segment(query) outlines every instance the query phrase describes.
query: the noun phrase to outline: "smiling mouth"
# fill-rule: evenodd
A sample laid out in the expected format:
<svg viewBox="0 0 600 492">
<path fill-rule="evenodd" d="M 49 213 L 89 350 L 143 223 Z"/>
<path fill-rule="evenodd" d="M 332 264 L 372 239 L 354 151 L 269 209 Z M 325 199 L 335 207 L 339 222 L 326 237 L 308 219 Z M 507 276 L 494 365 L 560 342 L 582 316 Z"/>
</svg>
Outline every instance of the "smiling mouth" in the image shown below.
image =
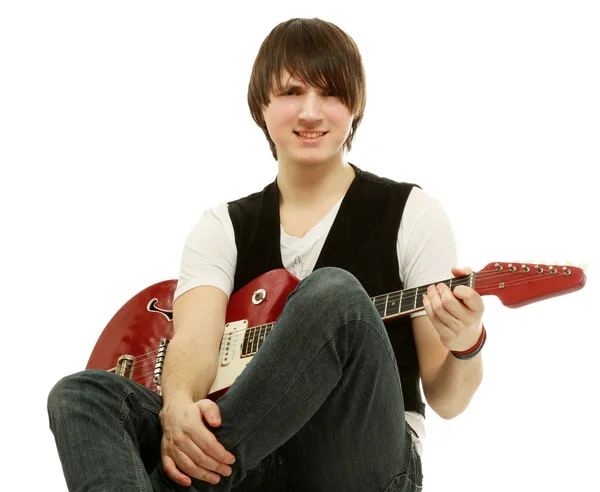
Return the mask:
<svg viewBox="0 0 600 492">
<path fill-rule="evenodd" d="M 315 139 L 323 136 L 329 132 L 293 132 L 297 135 L 303 138 L 315 138 Z"/>
</svg>

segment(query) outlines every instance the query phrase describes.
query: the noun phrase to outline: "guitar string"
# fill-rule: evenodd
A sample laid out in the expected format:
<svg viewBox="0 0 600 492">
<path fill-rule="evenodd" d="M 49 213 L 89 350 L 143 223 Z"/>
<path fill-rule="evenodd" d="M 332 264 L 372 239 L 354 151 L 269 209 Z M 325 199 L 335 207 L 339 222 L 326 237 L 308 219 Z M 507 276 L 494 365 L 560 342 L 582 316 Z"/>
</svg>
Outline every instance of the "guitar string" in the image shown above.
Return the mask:
<svg viewBox="0 0 600 492">
<path fill-rule="evenodd" d="M 553 273 L 546 271 L 533 278 L 529 277 L 511 281 L 504 282 L 505 287 L 513 287 L 520 284 L 534 282 L 540 280 L 545 280 L 549 277 L 562 278 L 563 274 Z M 228 342 L 236 343 L 245 337 L 249 330 L 261 330 L 275 323 L 266 323 L 266 324 L 255 326 L 233 334 L 229 337 Z M 480 294 L 484 294 L 498 289 L 498 286 L 482 286 L 477 289 Z M 158 349 L 155 351 L 149 352 L 134 359 L 136 362 L 140 362 L 147 357 L 152 357 L 158 353 Z M 496 273 L 496 277 L 504 277 L 513 276 L 521 272 L 516 271 L 514 272 L 489 272 Z M 378 306 L 377 300 L 389 302 L 386 298 L 388 295 L 372 297 L 371 299 L 376 307 Z M 412 293 L 402 298 L 403 301 L 408 300 L 413 301 L 418 294 Z M 389 294 L 389 297 L 395 296 L 399 296 L 400 291 Z M 417 310 L 422 310 L 423 306 L 421 304 L 417 306 Z M 405 289 L 417 292 L 416 291 L 417 288 Z M 476 280 L 481 274 L 476 274 Z M 412 311 L 412 309 L 400 312 L 405 312 Z M 261 337 L 261 332 L 256 335 Z M 460 277 L 464 282 L 464 277 Z M 221 350 L 225 350 L 222 346 Z"/>
<path fill-rule="evenodd" d="M 403 291 L 399 291 L 375 297 L 375 305 L 380 305 L 389 302 L 389 298 L 400 297 L 401 292 L 408 290 L 415 292 L 406 296 L 402 295 L 402 300 L 414 300 L 415 296 L 420 295 L 419 291 L 424 293 L 429 285 L 436 285 L 440 283 L 449 283 L 450 280 L 453 280 L 453 287 L 460 285 L 469 285 L 469 277 L 458 277 L 442 282 L 442 281 L 420 286 Z M 487 280 L 491 277 L 498 281 L 508 277 L 513 278 L 519 274 L 525 275 L 528 273 L 517 270 L 516 271 L 492 272 L 481 272 L 476 274 L 475 279 L 475 285 L 478 291 L 489 286 L 477 287 L 477 279 L 483 280 Z M 531 276 L 526 277 L 522 277 L 518 280 L 505 282 L 505 286 L 514 286 L 526 282 L 532 282 L 542 277 L 555 276 L 560 279 L 565 275 L 559 271 L 552 273 L 548 270 L 545 271 L 536 275 L 539 275 L 533 279 Z M 499 287 L 494 285 L 488 287 L 494 289 Z M 489 273 L 484 276 L 483 273 Z M 455 278 L 459 280 L 454 282 Z"/>
<path fill-rule="evenodd" d="M 529 283 L 541 280 L 545 280 L 549 277 L 558 275 L 558 273 L 553 274 L 549 271 L 538 275 L 534 278 L 528 277 L 527 278 L 521 277 L 520 279 L 504 282 L 505 287 L 513 287 L 525 283 Z M 399 291 L 388 295 L 377 296 L 371 299 L 376 307 L 389 302 L 389 298 L 393 298 L 395 296 L 399 296 Z M 264 328 L 270 324 L 265 324 L 249 328 L 232 336 L 228 341 L 236 343 L 242 337 L 246 336 L 247 330 L 256 330 Z M 411 288 L 406 290 L 415 291 L 406 296 L 402 296 L 402 301 L 409 301 L 413 303 L 417 295 L 416 288 Z M 517 272 L 493 272 L 498 280 L 504 277 L 514 277 Z M 486 293 L 497 289 L 499 287 L 495 285 L 493 286 L 483 286 L 478 288 L 478 292 Z M 421 309 L 424 307 L 420 303 L 417 307 Z M 400 312 L 407 312 L 413 309 Z M 560 275 L 555 278 L 561 278 Z M 464 276 L 462 279 L 464 284 Z M 258 332 L 258 336 L 262 335 Z"/>
<path fill-rule="evenodd" d="M 505 287 L 513 287 L 520 284 L 532 282 L 550 277 L 561 278 L 565 274 L 557 272 L 552 274 L 549 270 L 545 270 L 544 272 L 533 278 L 529 277 L 522 277 L 518 280 L 505 282 Z M 273 323 L 267 323 L 267 324 L 256 326 L 237 333 L 231 336 L 227 341 L 231 343 L 236 344 L 244 338 L 249 330 L 267 329 L 271 326 L 271 329 L 265 336 L 272 330 Z M 518 270 L 514 271 L 492 271 L 478 272 L 475 276 L 475 280 L 482 277 L 495 275 L 497 278 L 510 276 L 514 278 L 514 275 L 522 272 Z M 145 366 L 147 362 L 157 354 L 158 350 L 144 354 L 134 359 L 138 365 Z M 497 289 L 497 286 L 483 286 L 478 289 L 480 294 L 484 294 L 488 291 L 493 291 Z M 376 306 L 377 301 L 393 295 L 399 295 L 400 291 L 399 292 L 371 298 Z M 142 378 L 154 373 L 155 362 L 151 362 L 151 371 L 147 373 L 138 375 L 137 378 Z M 462 277 L 457 277 L 459 285 L 469 279 L 469 275 Z M 414 299 L 417 293 L 402 299 Z M 416 288 L 406 289 L 408 290 L 415 291 L 424 286 L 420 286 Z M 253 340 L 248 342 L 248 345 L 253 346 L 256 342 Z M 225 348 L 222 344 L 219 352 L 224 352 Z M 422 305 L 419 305 L 417 310 L 423 310 Z M 263 334 L 259 332 L 256 336 L 260 338 Z M 488 275 L 482 275 L 482 273 L 488 273 Z M 257 343 L 262 344 L 260 340 Z"/>
<path fill-rule="evenodd" d="M 268 323 L 263 325 L 255 326 L 231 335 L 227 341 L 234 346 L 243 341 L 251 329 L 254 333 L 253 337 L 247 340 L 246 346 L 252 348 L 257 345 L 256 350 L 258 350 L 275 323 Z M 135 359 L 138 371 L 132 379 L 142 385 L 148 377 L 153 378 L 155 370 L 155 362 L 151 358 L 153 353 L 150 353 Z M 505 282 L 505 286 L 515 286 L 523 283 L 532 282 L 550 276 L 554 276 L 558 274 L 546 271 L 533 278 L 529 277 Z M 515 274 L 520 272 L 514 271 L 501 272 L 495 271 L 490 273 L 486 277 L 495 276 L 497 281 L 499 278 L 508 277 L 514 278 Z M 377 308 L 378 300 L 383 301 L 386 305 L 390 297 L 400 296 L 400 291 L 387 295 L 372 297 L 371 299 Z M 413 301 L 418 294 L 416 292 L 425 286 L 418 286 L 420 287 L 409 289 L 412 293 L 402 299 Z M 491 291 L 499 288 L 495 285 L 479 287 L 478 292 L 484 295 L 486 290 Z M 464 277 L 456 277 L 457 281 L 457 285 L 469 284 L 469 276 Z M 261 341 L 262 330 L 271 328 Z M 223 344 L 219 351 L 221 356 L 226 349 Z M 414 311 L 419 311 L 424 309 L 421 303 Z M 475 275 L 475 279 L 485 276 L 479 273 Z M 256 330 L 260 330 L 257 334 Z"/>
</svg>

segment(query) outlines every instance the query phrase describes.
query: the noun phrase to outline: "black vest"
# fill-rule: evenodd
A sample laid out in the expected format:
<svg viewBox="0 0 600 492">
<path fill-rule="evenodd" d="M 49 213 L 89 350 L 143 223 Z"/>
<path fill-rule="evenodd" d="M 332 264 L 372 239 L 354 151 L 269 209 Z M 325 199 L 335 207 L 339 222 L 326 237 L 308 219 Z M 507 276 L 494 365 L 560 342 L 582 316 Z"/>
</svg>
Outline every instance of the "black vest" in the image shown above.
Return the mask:
<svg viewBox="0 0 600 492">
<path fill-rule="evenodd" d="M 356 174 L 342 202 L 314 269 L 326 266 L 335 266 L 350 272 L 359 280 L 371 298 L 404 289 L 400 279 L 397 252 L 397 236 L 405 205 L 413 184 L 396 182 L 362 170 L 351 164 Z M 278 187 L 276 180 L 261 191 L 227 204 L 233 225 L 238 254 L 233 294 L 259 276 L 273 269 L 282 268 Z M 418 362 L 410 318 L 406 316 L 384 322 L 397 360 L 402 386 L 405 410 L 426 414 L 419 383 L 420 379 Z"/>
</svg>

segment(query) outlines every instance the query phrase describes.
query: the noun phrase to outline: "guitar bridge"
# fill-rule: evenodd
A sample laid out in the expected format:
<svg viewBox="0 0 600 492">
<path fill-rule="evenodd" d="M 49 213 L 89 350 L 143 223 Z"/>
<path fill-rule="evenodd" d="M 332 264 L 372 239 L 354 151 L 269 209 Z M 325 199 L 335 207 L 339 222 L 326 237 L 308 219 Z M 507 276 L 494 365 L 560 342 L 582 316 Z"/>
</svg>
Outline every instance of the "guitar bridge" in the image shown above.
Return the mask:
<svg viewBox="0 0 600 492">
<path fill-rule="evenodd" d="M 118 358 L 117 364 L 114 370 L 115 374 L 123 376 L 129 379 L 132 379 L 135 366 L 135 358 L 131 355 L 123 355 Z"/>
<path fill-rule="evenodd" d="M 163 337 L 160 341 L 157 357 L 155 364 L 154 371 L 153 381 L 156 385 L 156 389 L 158 394 L 162 396 L 162 390 L 161 385 L 162 375 L 167 346 L 169 342 L 169 340 Z"/>
</svg>

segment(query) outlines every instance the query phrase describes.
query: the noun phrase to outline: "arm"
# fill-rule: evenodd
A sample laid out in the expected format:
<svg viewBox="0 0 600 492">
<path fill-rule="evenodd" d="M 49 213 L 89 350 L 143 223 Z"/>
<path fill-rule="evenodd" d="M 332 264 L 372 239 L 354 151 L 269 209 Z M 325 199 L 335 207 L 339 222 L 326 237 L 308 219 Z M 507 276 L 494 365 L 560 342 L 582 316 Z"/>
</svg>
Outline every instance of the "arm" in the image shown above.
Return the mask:
<svg viewBox="0 0 600 492">
<path fill-rule="evenodd" d="M 213 427 L 220 425 L 220 412 L 217 404 L 205 398 L 216 376 L 219 350 L 225 323 L 227 295 L 218 288 L 210 286 L 199 286 L 184 293 L 175 300 L 174 307 L 174 335 L 169 345 L 166 358 L 163 379 L 163 407 L 159 415 L 163 431 L 161 453 L 164 469 L 168 476 L 184 487 L 191 486 L 190 476 L 216 484 L 220 478 L 218 474 L 228 475 L 232 472 L 228 465 L 232 464 L 234 458 L 216 439 L 214 435 L 203 422 L 203 418 Z"/>
<path fill-rule="evenodd" d="M 168 347 L 163 374 L 163 408 L 159 415 L 163 431 L 161 454 L 164 470 L 169 477 L 184 487 L 191 486 L 191 477 L 217 484 L 221 475 L 230 475 L 234 456 L 221 445 L 207 426 L 218 427 L 221 423 L 220 411 L 216 403 L 206 398 L 217 372 L 219 351 L 224 331 L 227 305 L 235 268 L 236 250 L 232 238 L 233 232 L 226 227 L 227 209 L 206 212 L 188 237 L 183 251 L 180 276 L 173 303 L 174 334 Z"/>
<path fill-rule="evenodd" d="M 469 316 L 469 333 L 456 342 L 451 341 L 451 332 L 437 317 L 433 317 L 438 330 L 427 312 L 412 314 L 412 329 L 415 341 L 424 395 L 429 406 L 443 419 L 454 418 L 465 410 L 481 382 L 483 373 L 481 354 L 470 360 L 458 360 L 450 353 L 450 349 L 461 351 L 469 348 L 479 339 L 481 319 L 477 314 L 466 312 L 461 313 Z M 440 202 L 423 190 L 413 189 L 407 202 L 400 227 L 398 241 L 398 253 L 400 273 L 405 288 L 428 284 L 451 277 L 453 273 L 458 275 L 459 270 L 451 270 L 458 263 L 457 246 L 449 219 Z M 439 311 L 443 307 L 439 293 L 434 300 Z M 469 289 L 468 294 L 481 299 L 475 291 Z M 455 317 L 445 318 L 456 322 Z M 454 305 L 462 303 L 457 298 Z M 483 310 L 483 302 L 477 308 Z"/>
<path fill-rule="evenodd" d="M 186 292 L 177 298 L 173 306 L 174 335 L 169 345 L 165 360 L 163 380 L 163 398 L 166 406 L 173 400 L 183 399 L 190 402 L 205 399 L 216 376 L 219 350 L 225 324 L 225 316 L 228 298 L 226 294 L 218 288 L 210 286 L 200 286 Z"/>
<path fill-rule="evenodd" d="M 471 360 L 462 360 L 455 358 L 443 344 L 439 335 L 428 316 L 413 317 L 412 323 L 420 369 L 424 394 L 428 404 L 441 418 L 451 419 L 457 416 L 466 409 L 482 380 L 483 374 L 483 364 L 481 352 Z"/>
<path fill-rule="evenodd" d="M 224 331 L 226 311 L 229 296 L 233 288 L 233 281 L 237 254 L 233 230 L 226 206 L 219 206 L 206 211 L 187 237 L 182 256 L 179 282 L 174 297 L 173 310 L 174 335 L 168 347 L 163 374 L 163 397 L 166 404 L 175 399 L 183 398 L 188 400 L 197 401 L 205 398 L 216 376 L 219 349 Z"/>
</svg>

